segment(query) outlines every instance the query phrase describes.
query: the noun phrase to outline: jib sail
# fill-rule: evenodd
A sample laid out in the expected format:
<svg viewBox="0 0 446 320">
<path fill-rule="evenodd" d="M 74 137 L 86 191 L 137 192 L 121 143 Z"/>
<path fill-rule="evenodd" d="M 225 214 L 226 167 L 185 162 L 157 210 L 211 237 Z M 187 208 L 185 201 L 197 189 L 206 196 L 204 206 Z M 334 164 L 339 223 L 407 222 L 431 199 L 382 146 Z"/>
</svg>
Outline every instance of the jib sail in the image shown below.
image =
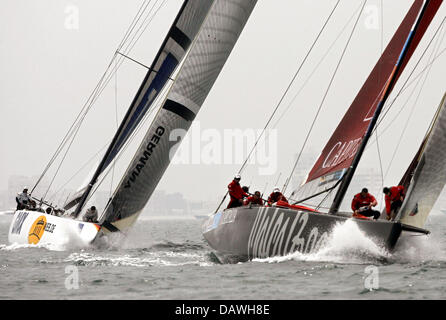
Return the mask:
<svg viewBox="0 0 446 320">
<path fill-rule="evenodd" d="M 435 119 L 414 160 L 412 163 L 416 163 L 415 169 L 404 176 L 410 177 L 410 183 L 406 195 L 405 200 L 399 212 L 400 221 L 406 224 L 421 228 L 423 228 L 427 218 L 431 210 L 443 189 L 446 182 L 446 93 L 439 106 Z"/>
</svg>

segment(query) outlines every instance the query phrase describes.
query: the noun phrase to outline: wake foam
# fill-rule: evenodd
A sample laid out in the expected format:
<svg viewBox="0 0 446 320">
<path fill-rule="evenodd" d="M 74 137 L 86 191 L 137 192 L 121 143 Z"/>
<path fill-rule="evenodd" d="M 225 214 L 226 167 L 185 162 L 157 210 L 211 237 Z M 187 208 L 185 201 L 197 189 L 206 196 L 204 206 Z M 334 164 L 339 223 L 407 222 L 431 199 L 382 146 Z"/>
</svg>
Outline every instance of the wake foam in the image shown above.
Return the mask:
<svg viewBox="0 0 446 320">
<path fill-rule="evenodd" d="M 159 252 L 150 254 L 146 254 L 142 257 L 128 254 L 120 255 L 101 255 L 83 252 L 71 254 L 63 261 L 73 263 L 82 266 L 119 266 L 142 267 L 165 266 L 183 266 L 188 265 L 209 266 L 214 265 L 205 260 L 204 256 L 197 254 L 172 252 L 166 251 L 168 252 Z"/>
<path fill-rule="evenodd" d="M 309 253 L 304 253 L 296 252 L 283 256 L 260 259 L 252 259 L 256 262 L 275 263 L 294 260 L 295 261 L 310 261 L 325 262 L 348 263 L 355 263 L 360 264 L 383 261 L 387 259 L 391 256 L 386 249 L 377 245 L 375 241 L 364 234 L 353 220 L 350 219 L 342 223 L 338 223 L 329 235 L 327 239 L 320 247 L 317 251 Z"/>
</svg>

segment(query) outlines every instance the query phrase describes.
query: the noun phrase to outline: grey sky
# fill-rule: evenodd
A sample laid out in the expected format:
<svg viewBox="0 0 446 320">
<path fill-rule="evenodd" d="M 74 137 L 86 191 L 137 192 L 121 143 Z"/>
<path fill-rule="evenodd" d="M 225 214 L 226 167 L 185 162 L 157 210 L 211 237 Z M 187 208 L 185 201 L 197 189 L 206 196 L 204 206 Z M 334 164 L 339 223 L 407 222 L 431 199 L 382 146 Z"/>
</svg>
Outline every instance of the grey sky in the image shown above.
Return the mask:
<svg viewBox="0 0 446 320">
<path fill-rule="evenodd" d="M 105 69 L 142 1 L 59 1 L 3 0 L 0 15 L 0 106 L 2 114 L 0 129 L 0 189 L 6 189 L 8 176 L 15 174 L 32 176 L 41 172 Z M 203 129 L 259 129 L 263 127 L 336 1 L 260 0 L 257 5 L 238 42 L 196 119 Z M 412 0 L 369 0 L 309 141 L 309 148 L 318 155 L 352 101 L 379 57 L 383 42 L 385 46 L 411 5 Z M 354 22 L 352 21 L 315 74 L 278 125 L 278 169 L 273 175 L 259 176 L 255 167 L 249 167 L 242 177 L 242 183 L 252 182 L 253 188 L 262 189 L 268 180 L 271 189 L 281 171 L 280 185 L 291 170 L 295 155 L 299 151 Z M 425 84 L 385 184 L 396 183 L 413 157 L 445 90 L 443 77 L 446 60 L 443 54 L 435 63 Z M 157 188 L 171 192 L 180 192 L 190 199 L 213 199 L 224 194 L 227 185 L 240 165 L 218 165 L 191 164 L 187 165 L 171 165 Z M 67 166 L 62 167 L 59 185 L 69 177 L 112 136 L 116 127 L 114 85 L 113 80 L 88 117 L 67 159 Z M 342 0 L 338 10 L 290 92 L 279 112 L 285 109 L 296 92 L 361 2 Z M 150 64 L 182 1 L 169 0 L 153 21 L 131 53 L 132 57 L 146 64 Z M 118 74 L 118 115 L 123 116 L 146 70 L 132 62 L 125 62 Z M 417 94 L 417 89 L 403 112 L 379 141 L 385 169 L 388 164 Z M 446 9 L 443 4 L 398 84 L 404 81 L 444 16 Z M 369 147 L 361 165 L 379 167 L 375 145 Z M 397 102 L 387 118 L 391 120 L 410 95 L 412 85 Z M 78 11 L 78 28 L 70 29 L 74 21 L 68 20 L 74 9 Z M 75 189 L 88 171 L 69 187 Z M 382 30 L 380 13 L 382 1 L 384 16 Z M 426 56 L 416 73 L 426 65 Z M 446 46 L 444 42 L 439 45 L 440 50 Z"/>
</svg>

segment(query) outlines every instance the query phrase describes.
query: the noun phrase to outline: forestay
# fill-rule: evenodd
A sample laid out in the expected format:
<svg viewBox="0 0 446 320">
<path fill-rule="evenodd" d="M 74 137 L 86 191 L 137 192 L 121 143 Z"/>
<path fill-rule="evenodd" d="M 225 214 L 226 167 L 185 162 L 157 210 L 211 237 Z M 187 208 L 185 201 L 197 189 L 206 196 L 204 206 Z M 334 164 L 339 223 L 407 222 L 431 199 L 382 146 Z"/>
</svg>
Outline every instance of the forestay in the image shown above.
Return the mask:
<svg viewBox="0 0 446 320">
<path fill-rule="evenodd" d="M 120 229 L 126 228 L 133 223 L 147 202 L 167 167 L 181 138 L 178 138 L 177 133 L 186 133 L 212 87 L 235 44 L 249 17 L 256 3 L 256 0 L 216 0 L 194 43 L 191 48 L 166 99 L 150 127 L 107 208 L 103 219 L 105 228 L 111 224 Z"/>
</svg>

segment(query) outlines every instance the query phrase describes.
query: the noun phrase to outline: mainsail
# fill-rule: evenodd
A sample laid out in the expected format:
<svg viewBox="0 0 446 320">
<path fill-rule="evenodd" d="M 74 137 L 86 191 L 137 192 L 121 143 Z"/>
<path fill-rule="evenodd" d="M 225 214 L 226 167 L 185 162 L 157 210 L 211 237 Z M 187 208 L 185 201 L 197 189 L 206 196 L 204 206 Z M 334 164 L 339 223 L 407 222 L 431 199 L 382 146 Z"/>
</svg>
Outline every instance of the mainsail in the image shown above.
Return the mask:
<svg viewBox="0 0 446 320">
<path fill-rule="evenodd" d="M 412 171 L 408 171 L 405 176 L 411 177 L 409 187 L 406 193 L 405 200 L 399 212 L 400 221 L 406 224 L 421 228 L 423 227 L 429 214 L 445 185 L 446 181 L 446 103 L 446 93 L 440 104 L 434 121 L 429 131 L 412 163 L 416 163 L 416 168 Z"/>
<path fill-rule="evenodd" d="M 125 228 L 133 223 L 149 199 L 167 167 L 175 147 L 179 142 L 171 137 L 171 133 L 175 130 L 187 131 L 207 96 L 224 65 L 248 19 L 257 1 L 253 0 L 216 0 L 192 46 L 167 97 L 152 123 L 108 206 L 102 219 L 105 227 L 112 232 L 114 227 L 121 229 Z"/>
<path fill-rule="evenodd" d="M 91 182 L 74 195 L 65 205 L 63 209 L 67 210 L 80 203 L 76 211 L 79 213 L 93 186 L 104 171 L 115 158 L 139 124 L 180 63 L 184 58 L 193 40 L 198 33 L 200 28 L 212 5 L 213 0 L 186 0 L 183 4 L 150 67 L 117 131 L 102 160 L 92 178 Z"/>
<path fill-rule="evenodd" d="M 402 22 L 367 79 L 328 142 L 308 175 L 304 184 L 292 194 L 293 199 L 299 200 L 315 195 L 322 194 L 316 199 L 320 201 L 327 196 L 322 193 L 338 186 L 340 181 L 349 173 L 351 178 L 368 138 L 367 134 L 371 132 L 386 100 L 420 41 L 443 0 L 415 0 Z M 343 194 L 340 196 L 338 192 L 334 211 L 336 211 Z"/>
</svg>

